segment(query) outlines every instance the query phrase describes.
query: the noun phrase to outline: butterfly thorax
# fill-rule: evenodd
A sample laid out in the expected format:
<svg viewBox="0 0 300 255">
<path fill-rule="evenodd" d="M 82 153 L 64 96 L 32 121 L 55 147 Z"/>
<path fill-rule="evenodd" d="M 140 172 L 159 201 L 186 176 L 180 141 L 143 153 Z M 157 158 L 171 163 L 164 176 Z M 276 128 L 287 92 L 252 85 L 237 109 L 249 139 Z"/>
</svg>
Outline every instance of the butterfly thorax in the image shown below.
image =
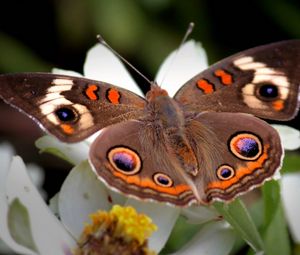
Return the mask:
<svg viewBox="0 0 300 255">
<path fill-rule="evenodd" d="M 179 164 L 180 169 L 183 169 L 189 173 L 196 175 L 198 171 L 198 165 L 195 154 L 191 146 L 186 134 L 185 123 L 185 118 L 184 113 L 182 109 L 178 103 L 172 98 L 168 94 L 168 93 L 157 85 L 153 84 L 151 90 L 147 93 L 146 97 L 148 101 L 148 105 L 146 108 L 147 114 L 150 118 L 150 121 L 155 127 L 156 132 L 161 132 L 166 140 L 166 150 L 171 154 L 176 154 L 178 161 L 173 164 Z"/>
</svg>

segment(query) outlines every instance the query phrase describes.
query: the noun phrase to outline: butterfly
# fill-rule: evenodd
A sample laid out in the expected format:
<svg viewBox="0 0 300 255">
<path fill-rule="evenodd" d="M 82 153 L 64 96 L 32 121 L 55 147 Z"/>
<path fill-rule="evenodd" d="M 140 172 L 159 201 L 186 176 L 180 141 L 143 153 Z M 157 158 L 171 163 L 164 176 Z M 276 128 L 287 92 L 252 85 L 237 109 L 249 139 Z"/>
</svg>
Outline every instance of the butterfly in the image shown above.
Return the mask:
<svg viewBox="0 0 300 255">
<path fill-rule="evenodd" d="M 179 206 L 185 206 L 193 204 L 208 204 L 214 201 L 229 201 L 269 180 L 281 167 L 283 151 L 278 133 L 274 128 L 260 118 L 285 121 L 295 117 L 299 109 L 300 55 L 300 40 L 290 40 L 262 46 L 247 50 L 224 59 L 188 80 L 171 99 L 166 91 L 154 82 L 144 98 L 122 88 L 103 82 L 77 77 L 45 73 L 24 73 L 0 75 L 0 97 L 6 102 L 28 115 L 43 127 L 46 131 L 64 142 L 74 143 L 83 140 L 98 131 L 103 130 L 90 146 L 89 161 L 98 178 L 115 190 L 136 198 L 163 202 Z"/>
</svg>

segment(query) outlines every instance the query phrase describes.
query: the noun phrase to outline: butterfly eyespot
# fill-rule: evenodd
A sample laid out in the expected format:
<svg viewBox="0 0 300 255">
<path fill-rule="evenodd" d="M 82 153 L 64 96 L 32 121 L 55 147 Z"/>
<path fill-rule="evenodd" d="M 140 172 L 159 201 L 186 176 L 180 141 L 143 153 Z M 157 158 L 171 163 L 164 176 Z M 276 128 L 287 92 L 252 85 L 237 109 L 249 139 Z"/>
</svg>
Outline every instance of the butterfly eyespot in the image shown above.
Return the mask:
<svg viewBox="0 0 300 255">
<path fill-rule="evenodd" d="M 160 173 L 155 173 L 157 174 L 154 174 L 153 178 L 155 183 L 160 186 L 165 187 L 171 187 L 173 185 L 173 181 L 172 180 L 168 175 Z"/>
<path fill-rule="evenodd" d="M 220 166 L 217 170 L 217 177 L 221 180 L 228 180 L 232 178 L 235 174 L 235 171 L 231 166 L 227 165 L 224 165 Z"/>
<path fill-rule="evenodd" d="M 64 107 L 59 108 L 55 110 L 55 113 L 59 120 L 63 122 L 71 122 L 76 120 L 77 118 L 77 113 L 73 109 L 64 106 Z"/>
<path fill-rule="evenodd" d="M 278 87 L 276 85 L 270 84 L 264 84 L 260 86 L 259 87 L 257 91 L 258 95 L 258 96 L 266 100 L 273 100 L 277 98 L 278 98 L 279 94 Z"/>
<path fill-rule="evenodd" d="M 234 155 L 240 159 L 251 161 L 251 160 L 255 160 L 261 156 L 262 152 L 262 143 L 260 139 L 256 135 L 248 133 L 240 133 L 233 136 L 232 136 L 229 142 L 229 149 Z"/>
<path fill-rule="evenodd" d="M 108 159 L 111 164 L 114 168 L 116 170 L 126 175 L 132 175 L 136 174 L 141 170 L 141 166 L 142 166 L 140 157 L 136 152 L 131 149 L 124 147 L 116 147 L 111 149 L 108 153 Z"/>
</svg>

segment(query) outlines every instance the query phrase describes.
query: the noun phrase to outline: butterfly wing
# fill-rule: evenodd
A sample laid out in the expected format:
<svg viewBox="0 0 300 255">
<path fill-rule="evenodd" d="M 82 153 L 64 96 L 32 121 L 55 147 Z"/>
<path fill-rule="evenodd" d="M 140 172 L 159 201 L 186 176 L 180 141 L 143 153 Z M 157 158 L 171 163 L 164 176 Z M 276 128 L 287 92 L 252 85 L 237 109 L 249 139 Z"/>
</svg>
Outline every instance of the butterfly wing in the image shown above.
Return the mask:
<svg viewBox="0 0 300 255">
<path fill-rule="evenodd" d="M 62 140 L 68 142 L 74 142 L 82 140 L 103 127 L 129 119 L 136 119 L 142 114 L 146 101 L 142 98 L 131 92 L 106 83 L 78 77 L 74 77 L 45 73 L 23 73 L 17 74 L 0 75 L 0 97 L 5 101 L 28 115 L 35 120 L 50 133 Z"/>
<path fill-rule="evenodd" d="M 239 112 L 250 113 L 262 118 L 281 120 L 287 120 L 292 118 L 297 114 L 299 107 L 300 54 L 300 40 L 290 40 L 258 47 L 241 52 L 225 59 L 213 65 L 208 69 L 197 75 L 187 82 L 176 94 L 174 98 L 179 102 L 184 105 L 187 111 L 197 111 L 199 112 L 206 111 Z"/>
<path fill-rule="evenodd" d="M 275 129 L 262 120 L 248 114 L 233 113 L 204 112 L 188 122 L 186 131 L 189 136 L 189 139 L 194 148 L 199 164 L 199 173 L 193 179 L 199 193 L 199 195 L 204 204 L 216 200 L 230 201 L 235 197 L 263 184 L 264 181 L 270 179 L 281 166 L 283 154 L 279 136 Z"/>
<path fill-rule="evenodd" d="M 167 141 L 164 141 L 164 137 L 163 130 L 158 128 L 156 129 L 151 125 L 147 125 L 140 121 L 130 120 L 113 126 L 103 130 L 99 136 L 93 143 L 90 150 L 90 162 L 97 176 L 107 184 L 111 188 L 123 193 L 140 199 L 153 200 L 174 204 L 179 206 L 183 206 L 193 202 L 196 199 L 192 190 L 193 184 L 189 182 L 184 173 L 174 162 L 177 159 L 167 152 Z"/>
</svg>

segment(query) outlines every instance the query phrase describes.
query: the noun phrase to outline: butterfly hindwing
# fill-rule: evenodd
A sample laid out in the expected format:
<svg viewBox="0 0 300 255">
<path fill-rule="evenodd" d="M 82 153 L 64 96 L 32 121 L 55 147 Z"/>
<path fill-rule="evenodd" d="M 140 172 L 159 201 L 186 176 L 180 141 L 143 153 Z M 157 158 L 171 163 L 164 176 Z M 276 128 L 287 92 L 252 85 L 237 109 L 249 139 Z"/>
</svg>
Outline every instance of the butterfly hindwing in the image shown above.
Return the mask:
<svg viewBox="0 0 300 255">
<path fill-rule="evenodd" d="M 100 129 L 106 126 L 126 120 L 136 118 L 142 114 L 146 101 L 142 98 L 131 92 L 106 83 L 87 79 L 79 77 L 74 77 L 44 73 L 23 73 L 19 74 L 0 75 L 0 97 L 13 106 L 24 112 L 41 124 L 48 132 L 54 135 L 63 141 L 71 142 L 75 142 L 83 139 Z"/>
<path fill-rule="evenodd" d="M 190 143 L 196 145 L 194 149 L 199 163 L 199 174 L 195 177 L 194 181 L 202 201 L 206 203 L 216 200 L 230 201 L 235 197 L 242 194 L 255 187 L 262 185 L 264 181 L 271 178 L 281 166 L 283 155 L 283 151 L 279 136 L 276 130 L 266 122 L 248 114 L 238 113 L 229 113 L 207 112 L 199 115 L 188 122 L 186 131 L 189 135 Z M 196 128 L 198 126 L 202 129 Z"/>
<path fill-rule="evenodd" d="M 196 199 L 189 182 L 187 181 L 185 172 L 179 168 L 175 158 L 168 150 L 168 142 L 158 142 L 157 135 L 161 135 L 161 140 L 164 137 L 163 130 L 153 128 L 148 122 L 148 125 L 141 121 L 132 120 L 117 124 L 109 128 L 103 130 L 99 136 L 93 143 L 90 150 L 90 161 L 97 176 L 109 186 L 114 188 L 120 192 L 142 199 L 153 200 L 170 203 L 180 206 L 187 205 Z"/>
<path fill-rule="evenodd" d="M 186 133 L 198 161 L 198 170 L 194 173 L 190 173 L 178 163 L 178 158 L 174 156 L 176 152 L 170 138 L 161 131 L 148 126 L 141 121 L 134 120 L 123 122 L 103 130 L 98 138 L 93 142 L 90 152 L 90 161 L 97 176 L 109 186 L 121 192 L 141 199 L 154 200 L 170 203 L 180 206 L 185 206 L 191 204 L 206 204 L 216 200 L 228 201 L 241 194 L 253 188 L 261 185 L 265 180 L 270 179 L 280 167 L 283 153 L 277 132 L 265 122 L 248 114 L 206 112 L 187 122 Z M 154 142 L 159 135 L 164 142 Z"/>
</svg>

